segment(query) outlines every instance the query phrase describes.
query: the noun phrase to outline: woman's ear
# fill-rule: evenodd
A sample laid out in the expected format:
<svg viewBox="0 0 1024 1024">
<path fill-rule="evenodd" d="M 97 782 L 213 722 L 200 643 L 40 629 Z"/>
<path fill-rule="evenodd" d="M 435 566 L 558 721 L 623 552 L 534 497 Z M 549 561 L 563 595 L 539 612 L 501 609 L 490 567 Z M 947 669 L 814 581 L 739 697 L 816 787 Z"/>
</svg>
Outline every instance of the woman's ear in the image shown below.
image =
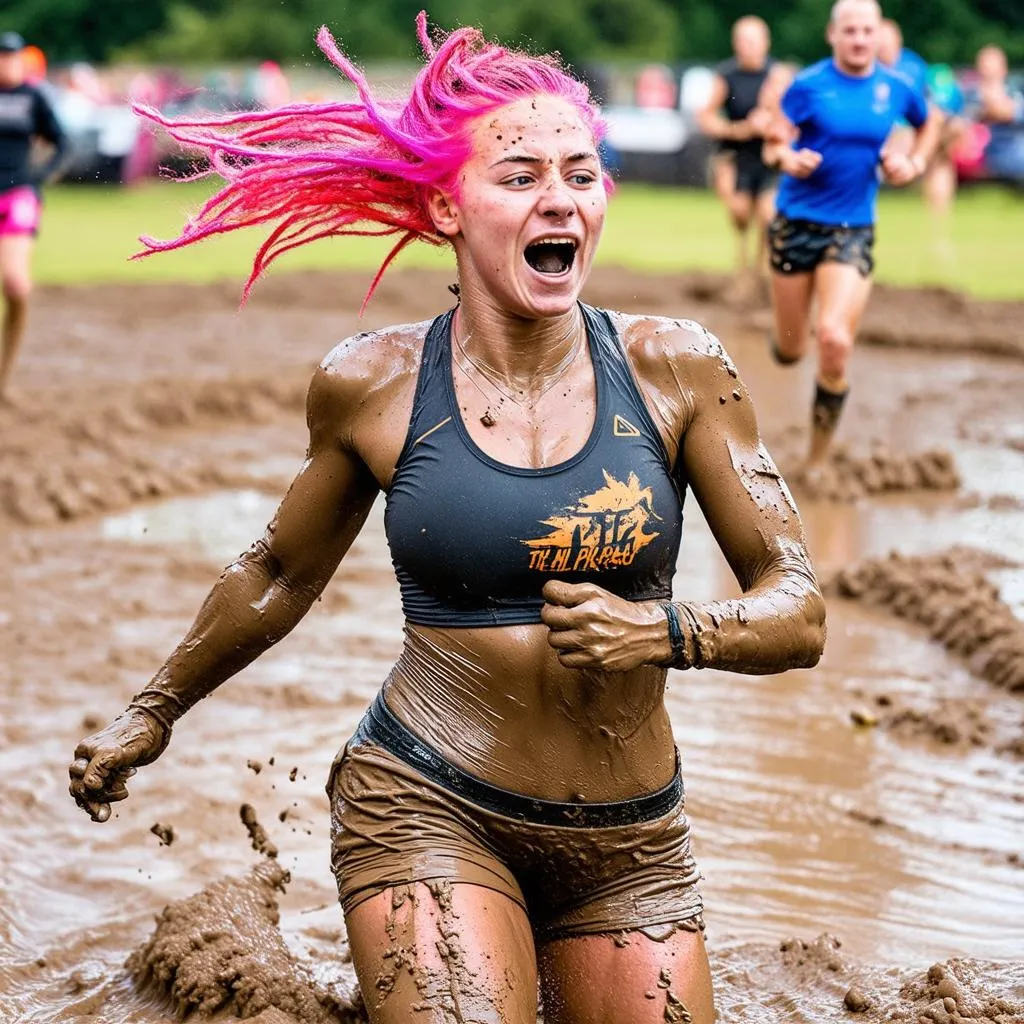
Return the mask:
<svg viewBox="0 0 1024 1024">
<path fill-rule="evenodd" d="M 458 208 L 449 195 L 435 188 L 427 200 L 427 211 L 437 231 L 447 238 L 452 238 L 460 231 Z"/>
</svg>

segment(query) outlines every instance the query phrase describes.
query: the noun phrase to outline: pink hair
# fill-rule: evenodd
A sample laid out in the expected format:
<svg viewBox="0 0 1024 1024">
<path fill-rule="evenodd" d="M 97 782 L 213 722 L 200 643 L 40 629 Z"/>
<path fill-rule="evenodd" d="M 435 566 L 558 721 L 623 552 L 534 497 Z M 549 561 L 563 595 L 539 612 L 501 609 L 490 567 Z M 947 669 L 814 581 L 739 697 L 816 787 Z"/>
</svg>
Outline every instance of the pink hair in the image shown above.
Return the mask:
<svg viewBox="0 0 1024 1024">
<path fill-rule="evenodd" d="M 152 108 L 138 106 L 135 110 L 163 127 L 177 142 L 207 154 L 210 166 L 193 177 L 217 174 L 227 182 L 185 225 L 179 237 L 165 242 L 144 236 L 142 256 L 178 248 L 217 234 L 254 225 L 277 223 L 257 252 L 243 292 L 243 304 L 255 282 L 272 261 L 290 249 L 326 237 L 342 235 L 401 235 L 374 276 L 363 303 L 364 309 L 384 272 L 401 250 L 417 239 L 439 246 L 448 241 L 435 230 L 425 203 L 433 188 L 457 194 L 457 175 L 471 154 L 471 123 L 485 113 L 528 96 L 553 95 L 573 104 L 598 143 L 605 133 L 585 85 L 565 72 L 554 57 L 525 55 L 488 42 L 476 28 L 453 30 L 436 49 L 428 34 L 425 11 L 415 21 L 426 60 L 405 103 L 375 100 L 365 76 L 341 53 L 327 27 L 320 28 L 316 43 L 332 63 L 357 87 L 359 103 L 294 104 L 268 111 L 248 112 L 195 120 L 165 118 Z"/>
</svg>

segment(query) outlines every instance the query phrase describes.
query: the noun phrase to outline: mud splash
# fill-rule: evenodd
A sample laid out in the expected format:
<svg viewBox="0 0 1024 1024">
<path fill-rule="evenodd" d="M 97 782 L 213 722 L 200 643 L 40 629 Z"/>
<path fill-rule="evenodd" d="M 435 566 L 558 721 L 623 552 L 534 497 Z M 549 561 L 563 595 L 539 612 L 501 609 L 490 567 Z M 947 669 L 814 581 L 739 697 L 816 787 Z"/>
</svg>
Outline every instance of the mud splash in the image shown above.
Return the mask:
<svg viewBox="0 0 1024 1024">
<path fill-rule="evenodd" d="M 220 879 L 189 898 L 167 906 L 157 920 L 157 928 L 148 942 L 129 957 L 126 966 L 143 995 L 158 994 L 182 1020 L 190 1014 L 232 1013 L 244 1019 L 274 1008 L 296 1024 L 348 1024 L 366 1020 L 358 994 L 338 995 L 315 983 L 306 968 L 289 951 L 280 932 L 277 894 L 284 891 L 290 875 L 277 863 L 266 859 L 243 877 Z"/>
</svg>

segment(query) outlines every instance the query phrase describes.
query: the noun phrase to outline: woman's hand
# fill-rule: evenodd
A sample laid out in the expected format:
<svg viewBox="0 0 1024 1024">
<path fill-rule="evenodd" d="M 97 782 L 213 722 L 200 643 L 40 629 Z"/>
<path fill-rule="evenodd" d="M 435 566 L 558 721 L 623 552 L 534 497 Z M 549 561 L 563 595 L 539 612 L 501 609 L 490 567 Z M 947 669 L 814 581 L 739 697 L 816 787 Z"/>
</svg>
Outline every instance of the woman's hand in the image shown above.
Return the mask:
<svg viewBox="0 0 1024 1024">
<path fill-rule="evenodd" d="M 593 584 L 573 584 L 550 580 L 541 591 L 546 602 L 541 611 L 542 622 L 550 629 L 548 642 L 557 653 L 560 663 L 566 667 L 624 673 L 645 664 L 668 665 L 672 657 L 666 614 L 657 602 L 629 602 Z"/>
<path fill-rule="evenodd" d="M 165 749 L 170 738 L 170 730 L 145 708 L 130 707 L 104 729 L 83 739 L 75 749 L 75 759 L 69 767 L 71 796 L 97 823 L 108 820 L 111 813 L 110 804 L 128 798 L 126 780 L 134 775 L 138 767 L 153 762 Z"/>
</svg>

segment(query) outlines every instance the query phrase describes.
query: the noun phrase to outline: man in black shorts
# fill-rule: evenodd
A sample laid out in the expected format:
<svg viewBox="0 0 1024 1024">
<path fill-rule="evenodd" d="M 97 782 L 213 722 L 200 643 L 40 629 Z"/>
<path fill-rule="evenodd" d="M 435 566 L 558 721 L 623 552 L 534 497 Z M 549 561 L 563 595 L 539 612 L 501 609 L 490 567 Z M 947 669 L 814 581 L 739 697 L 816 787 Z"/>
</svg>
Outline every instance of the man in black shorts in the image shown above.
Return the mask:
<svg viewBox="0 0 1024 1024">
<path fill-rule="evenodd" d="M 773 63 L 769 55 L 770 35 L 767 24 L 760 17 L 748 16 L 737 20 L 732 31 L 733 58 L 719 65 L 709 101 L 698 117 L 701 130 L 719 142 L 714 167 L 714 188 L 727 207 L 737 236 L 737 268 L 742 275 L 751 267 L 747 242 L 750 226 L 755 220 L 761 229 L 759 243 L 774 213 L 774 197 L 777 174 L 762 161 L 763 136 L 770 120 L 759 104 L 760 94 Z M 757 254 L 764 253 L 764 244 L 759 244 Z"/>
<path fill-rule="evenodd" d="M 870 294 L 873 257 L 875 202 L 881 177 L 891 185 L 904 186 L 923 174 L 941 132 L 941 115 L 932 110 L 908 78 L 876 61 L 881 12 L 876 0 L 836 0 L 827 31 L 834 54 L 799 73 L 781 100 L 781 111 L 770 130 L 764 157 L 782 170 L 776 215 L 769 232 L 775 326 L 773 353 L 782 365 L 800 361 L 807 348 L 812 300 L 817 299 L 816 323 L 818 370 L 808 464 L 813 467 L 825 459 L 848 392 L 847 370 L 854 339 Z M 903 119 L 916 131 L 910 151 L 888 148 L 889 133 Z"/>
</svg>

